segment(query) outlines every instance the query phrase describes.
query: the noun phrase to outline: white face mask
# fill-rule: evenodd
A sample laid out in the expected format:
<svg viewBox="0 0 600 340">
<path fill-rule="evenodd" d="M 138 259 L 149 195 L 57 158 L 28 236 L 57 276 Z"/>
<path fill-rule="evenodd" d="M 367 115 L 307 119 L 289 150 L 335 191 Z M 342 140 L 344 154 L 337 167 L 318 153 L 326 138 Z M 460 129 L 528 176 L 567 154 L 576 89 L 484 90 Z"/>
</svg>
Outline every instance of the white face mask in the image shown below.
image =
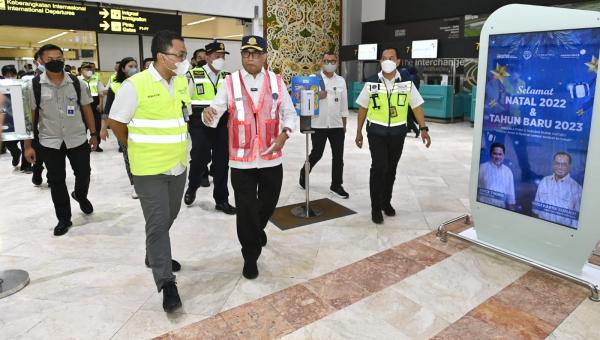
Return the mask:
<svg viewBox="0 0 600 340">
<path fill-rule="evenodd" d="M 175 70 L 170 70 L 177 75 L 183 76 L 184 75 L 188 72 L 190 65 L 189 61 L 186 58 L 186 60 L 179 62 L 175 64 L 176 68 Z"/>
<path fill-rule="evenodd" d="M 331 73 L 335 72 L 337 68 L 337 63 L 333 64 L 325 63 L 323 66 L 323 70 L 326 72 Z"/>
<path fill-rule="evenodd" d="M 219 58 L 212 61 L 212 66 L 215 70 L 220 71 L 224 68 L 225 63 L 225 59 L 223 58 Z"/>
<path fill-rule="evenodd" d="M 86 77 L 90 77 L 94 74 L 93 73 L 91 70 L 87 70 L 83 72 L 83 75 Z"/>
<path fill-rule="evenodd" d="M 391 73 L 395 71 L 397 67 L 397 66 L 395 62 L 390 60 L 386 60 L 382 62 L 381 63 L 381 67 L 383 72 L 386 73 Z"/>
</svg>

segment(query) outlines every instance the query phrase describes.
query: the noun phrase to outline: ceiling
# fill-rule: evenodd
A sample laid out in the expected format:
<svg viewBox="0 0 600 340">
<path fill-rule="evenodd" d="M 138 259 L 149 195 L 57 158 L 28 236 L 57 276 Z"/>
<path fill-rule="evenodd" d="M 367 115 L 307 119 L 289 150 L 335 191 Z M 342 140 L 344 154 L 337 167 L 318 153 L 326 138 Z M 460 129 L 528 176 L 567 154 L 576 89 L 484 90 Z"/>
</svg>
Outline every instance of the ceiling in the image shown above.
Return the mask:
<svg viewBox="0 0 600 340">
<path fill-rule="evenodd" d="M 212 39 L 216 38 L 220 39 L 237 40 L 241 40 L 244 30 L 244 26 L 240 19 L 210 16 L 204 15 L 182 14 L 182 33 L 183 37 Z M 195 22 L 202 20 L 211 20 L 191 25 L 187 24 Z"/>
<path fill-rule="evenodd" d="M 65 48 L 74 49 L 96 49 L 96 36 L 95 32 L 87 31 L 67 31 L 60 29 L 30 28 L 7 26 L 0 26 L 0 48 L 5 47 L 40 47 L 48 42 Z M 66 31 L 68 33 L 46 42 L 38 43 L 43 40 Z"/>
<path fill-rule="evenodd" d="M 23 53 L 9 52 L 14 49 L 25 51 L 26 55 L 30 54 L 29 52 L 47 43 L 52 43 L 66 49 L 79 49 L 96 50 L 96 32 L 92 31 L 79 31 L 59 29 L 33 28 L 27 27 L 5 26 L 0 26 L 0 50 L 15 56 L 19 56 Z M 182 36 L 189 38 L 194 38 L 236 40 L 240 41 L 244 31 L 244 25 L 240 19 L 191 14 L 182 14 Z M 64 34 L 60 36 L 44 42 L 39 42 L 59 34 Z M 203 20 L 207 21 L 189 25 L 188 24 Z"/>
</svg>

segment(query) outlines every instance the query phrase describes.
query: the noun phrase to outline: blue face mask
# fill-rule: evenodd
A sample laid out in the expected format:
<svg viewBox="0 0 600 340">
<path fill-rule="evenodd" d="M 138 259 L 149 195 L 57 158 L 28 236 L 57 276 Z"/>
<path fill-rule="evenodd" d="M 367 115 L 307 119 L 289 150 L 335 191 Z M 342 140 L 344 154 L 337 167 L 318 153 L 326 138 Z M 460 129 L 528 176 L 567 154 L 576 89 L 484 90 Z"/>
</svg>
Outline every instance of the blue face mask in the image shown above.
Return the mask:
<svg viewBox="0 0 600 340">
<path fill-rule="evenodd" d="M 136 74 L 137 72 L 138 74 L 138 69 L 136 68 L 132 68 L 128 69 L 127 73 L 128 77 L 130 77 Z"/>
<path fill-rule="evenodd" d="M 37 68 L 37 71 L 41 72 L 39 73 L 44 73 L 45 71 L 45 65 L 43 64 L 39 64 Z"/>
</svg>

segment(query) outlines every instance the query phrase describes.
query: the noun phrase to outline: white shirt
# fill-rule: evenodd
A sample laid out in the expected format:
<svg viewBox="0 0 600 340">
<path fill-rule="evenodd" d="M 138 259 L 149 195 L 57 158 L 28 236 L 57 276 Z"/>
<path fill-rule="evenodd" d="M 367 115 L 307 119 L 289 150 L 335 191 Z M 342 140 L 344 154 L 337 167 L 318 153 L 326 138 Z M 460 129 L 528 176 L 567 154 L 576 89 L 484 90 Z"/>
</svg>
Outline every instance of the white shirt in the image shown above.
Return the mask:
<svg viewBox="0 0 600 340">
<path fill-rule="evenodd" d="M 284 88 L 281 94 L 282 100 L 279 113 L 281 121 L 280 126 L 294 130 L 296 122 L 296 111 L 291 98 L 284 83 Z M 250 95 L 254 103 L 258 103 L 260 92 L 265 76 L 265 70 L 264 68 L 254 77 L 243 69 L 240 70 L 245 88 Z M 247 162 L 229 161 L 229 166 L 233 168 L 242 169 L 264 168 L 277 166 L 282 164 L 282 157 L 272 160 L 265 160 L 260 157 L 260 151 L 258 147 L 255 161 L 251 162 Z M 222 86 L 209 106 L 216 110 L 218 116 L 213 118 L 218 121 L 228 108 L 228 99 L 229 95 L 227 86 Z M 253 92 L 252 89 L 259 89 Z"/>
<path fill-rule="evenodd" d="M 116 95 L 109 114 L 109 118 L 128 125 L 131 121 L 137 109 L 138 104 L 137 93 L 133 84 L 129 80 L 125 80 Z M 153 62 L 148 69 L 154 81 L 161 82 L 172 97 L 174 93 L 174 76 L 168 81 L 163 78 L 153 65 Z M 180 162 L 174 168 L 164 173 L 164 174 L 177 176 L 183 173 L 186 168 Z"/>
<path fill-rule="evenodd" d="M 343 128 L 343 122 L 342 117 L 348 117 L 348 108 L 346 84 L 344 78 L 334 73 L 331 78 L 327 77 L 322 71 L 321 76 L 325 85 L 325 89 L 321 89 L 327 91 L 327 98 L 319 100 L 319 116 L 312 116 L 311 124 L 313 128 L 323 129 L 330 128 Z"/>
<path fill-rule="evenodd" d="M 411 80 L 412 85 L 410 95 L 409 104 L 412 109 L 414 109 L 422 105 L 424 101 L 418 90 Z M 363 88 L 356 101 L 357 104 L 363 108 L 368 108 L 370 99 L 369 89 L 368 91 L 367 87 L 367 83 Z M 384 79 L 384 83 L 388 90 L 388 95 L 390 94 L 393 87 L 397 79 L 402 79 L 400 74 L 397 70 L 394 80 L 389 80 L 383 77 L 383 73 L 381 72 L 378 73 L 378 79 Z"/>
<path fill-rule="evenodd" d="M 478 184 L 478 189 L 483 189 L 483 192 L 478 190 L 478 201 L 500 207 L 505 209 L 507 204 L 514 205 L 516 202 L 515 198 L 513 173 L 507 166 L 503 164 L 499 167 L 494 164 L 490 161 L 480 165 Z"/>
<path fill-rule="evenodd" d="M 538 187 L 534 203 L 539 203 L 569 210 L 572 212 L 579 212 L 582 193 L 582 186 L 568 175 L 557 181 L 554 174 L 543 178 Z M 541 211 L 534 208 L 533 212 L 537 214 L 542 219 L 573 227 L 577 227 L 577 220 L 545 211 Z"/>
</svg>

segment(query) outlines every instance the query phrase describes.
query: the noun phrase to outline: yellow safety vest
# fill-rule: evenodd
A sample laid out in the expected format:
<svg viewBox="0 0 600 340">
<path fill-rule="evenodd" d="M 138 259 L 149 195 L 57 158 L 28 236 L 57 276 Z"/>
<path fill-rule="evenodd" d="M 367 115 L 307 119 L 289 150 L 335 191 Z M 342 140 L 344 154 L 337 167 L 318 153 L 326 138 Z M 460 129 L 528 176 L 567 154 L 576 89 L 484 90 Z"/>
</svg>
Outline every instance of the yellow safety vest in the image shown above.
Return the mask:
<svg viewBox="0 0 600 340">
<path fill-rule="evenodd" d="M 114 94 L 116 95 L 121 87 L 122 85 L 122 83 L 117 82 L 113 80 L 110 87 Z"/>
<path fill-rule="evenodd" d="M 114 74 L 112 74 L 109 78 L 108 82 L 108 86 L 112 88 L 112 84 L 114 83 L 117 75 L 115 72 Z M 116 91 L 114 91 L 115 93 L 116 95 Z"/>
<path fill-rule="evenodd" d="M 173 77 L 174 86 L 173 97 L 160 81 L 155 81 L 150 72 L 146 70 L 131 77 L 127 81 L 131 82 L 136 90 L 138 106 L 131 121 L 128 125 L 128 153 L 132 175 L 139 176 L 158 175 L 166 172 L 180 164 L 187 166 L 187 148 L 188 144 L 187 125 L 184 118 L 183 107 L 190 105 L 190 101 L 187 78 L 180 76 Z"/>
<path fill-rule="evenodd" d="M 209 106 L 211 102 L 216 95 L 216 93 L 220 88 L 226 77 L 229 73 L 227 72 L 219 72 L 217 84 L 215 90 L 215 87 L 206 71 L 202 67 L 198 67 L 189 71 L 190 76 L 194 83 L 194 92 L 191 98 L 192 102 L 192 105 L 203 106 Z"/>
<path fill-rule="evenodd" d="M 406 82 L 395 83 L 389 97 L 388 92 L 384 83 L 375 83 L 369 82 L 365 85 L 369 94 L 369 104 L 367 114 L 367 119 L 370 123 L 380 125 L 387 127 L 394 127 L 406 124 L 407 120 L 410 96 L 412 82 Z"/>
<path fill-rule="evenodd" d="M 99 79 L 97 74 L 93 74 L 91 78 L 87 80 L 86 81 L 85 77 L 81 76 L 80 77 L 87 85 L 90 90 L 91 94 L 94 98 L 98 96 L 98 87 Z"/>
</svg>

